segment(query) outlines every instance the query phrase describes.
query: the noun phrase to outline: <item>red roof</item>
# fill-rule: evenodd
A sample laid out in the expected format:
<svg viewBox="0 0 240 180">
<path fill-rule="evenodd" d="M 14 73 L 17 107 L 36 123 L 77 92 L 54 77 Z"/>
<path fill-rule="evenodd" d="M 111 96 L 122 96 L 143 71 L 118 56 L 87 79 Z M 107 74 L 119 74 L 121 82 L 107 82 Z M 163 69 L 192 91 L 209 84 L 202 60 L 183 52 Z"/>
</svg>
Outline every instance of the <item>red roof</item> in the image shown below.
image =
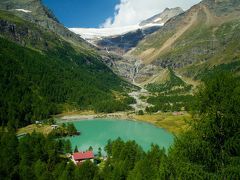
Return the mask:
<svg viewBox="0 0 240 180">
<path fill-rule="evenodd" d="M 94 155 L 92 151 L 87 151 L 89 152 L 78 152 L 73 154 L 73 156 L 74 160 L 78 160 L 93 159 L 94 157 Z"/>
</svg>

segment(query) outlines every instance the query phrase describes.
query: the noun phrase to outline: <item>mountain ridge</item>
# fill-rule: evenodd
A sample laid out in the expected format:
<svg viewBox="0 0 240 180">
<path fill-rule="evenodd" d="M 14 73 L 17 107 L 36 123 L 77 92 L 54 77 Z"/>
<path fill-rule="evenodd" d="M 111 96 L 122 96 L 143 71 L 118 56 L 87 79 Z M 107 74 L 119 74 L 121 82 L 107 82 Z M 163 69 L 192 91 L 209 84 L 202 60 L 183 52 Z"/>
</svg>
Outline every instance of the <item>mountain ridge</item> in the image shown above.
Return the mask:
<svg viewBox="0 0 240 180">
<path fill-rule="evenodd" d="M 69 42 L 72 43 L 77 46 L 84 48 L 94 48 L 92 45 L 86 42 L 80 37 L 63 26 L 52 12 L 52 11 L 43 4 L 42 0 L 2 0 L 0 4 L 0 9 L 8 11 L 26 20 L 39 25 L 40 26 L 44 28 L 52 31 L 58 34 L 64 39 Z"/>
<path fill-rule="evenodd" d="M 240 14 L 240 2 L 235 0 L 225 1 L 212 1 L 206 0 L 194 6 L 184 13 L 177 16 L 171 19 L 158 31 L 153 34 L 148 36 L 138 44 L 136 48 L 127 54 L 138 57 L 145 64 L 152 64 L 164 68 L 169 67 L 178 70 L 186 75 L 188 74 L 186 69 L 190 69 L 192 64 L 204 64 L 212 62 L 214 64 L 219 64 L 233 61 L 239 57 L 239 43 L 237 43 L 237 39 L 240 22 L 239 16 Z M 227 51 L 227 56 L 223 54 Z M 185 67 L 189 66 L 189 68 Z"/>
</svg>

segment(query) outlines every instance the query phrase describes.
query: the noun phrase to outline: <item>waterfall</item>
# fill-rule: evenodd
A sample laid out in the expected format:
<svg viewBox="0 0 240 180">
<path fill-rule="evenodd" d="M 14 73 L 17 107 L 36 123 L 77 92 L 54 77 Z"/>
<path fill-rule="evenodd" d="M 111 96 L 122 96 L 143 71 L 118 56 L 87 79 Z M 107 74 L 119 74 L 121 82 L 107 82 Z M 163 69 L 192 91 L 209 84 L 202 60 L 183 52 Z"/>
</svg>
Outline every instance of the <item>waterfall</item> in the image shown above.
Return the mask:
<svg viewBox="0 0 240 180">
<path fill-rule="evenodd" d="M 135 85 L 135 78 L 139 72 L 139 68 L 141 65 L 141 61 L 138 60 L 134 62 L 136 63 L 133 64 L 133 66 L 131 70 L 132 77 L 132 81 Z"/>
</svg>

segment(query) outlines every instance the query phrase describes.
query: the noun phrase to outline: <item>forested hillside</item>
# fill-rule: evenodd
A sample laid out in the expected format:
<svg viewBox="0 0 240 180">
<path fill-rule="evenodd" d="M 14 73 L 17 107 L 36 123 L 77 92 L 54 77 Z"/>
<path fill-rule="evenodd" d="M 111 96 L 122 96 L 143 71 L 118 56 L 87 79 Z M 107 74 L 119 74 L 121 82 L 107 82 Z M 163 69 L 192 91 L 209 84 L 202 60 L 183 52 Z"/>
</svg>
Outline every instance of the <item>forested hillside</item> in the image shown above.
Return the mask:
<svg viewBox="0 0 240 180">
<path fill-rule="evenodd" d="M 73 46 L 59 37 L 53 32 L 41 28 L 29 22 L 23 20 L 7 12 L 1 11 L 0 14 L 0 60 L 1 73 L 0 89 L 1 93 L 0 98 L 0 113 L 1 125 L 6 125 L 10 120 L 14 126 L 22 126 L 41 119 L 48 118 L 50 115 L 64 111 L 65 106 L 69 106 L 73 109 L 91 109 L 102 112 L 102 108 L 98 108 L 107 103 L 109 112 L 128 109 L 128 105 L 132 101 L 125 92 L 131 86 L 116 75 L 106 66 L 102 62 L 100 57 L 97 53 L 90 49 L 83 49 Z M 116 92 L 122 94 L 123 99 L 117 100 L 115 96 Z"/>
</svg>

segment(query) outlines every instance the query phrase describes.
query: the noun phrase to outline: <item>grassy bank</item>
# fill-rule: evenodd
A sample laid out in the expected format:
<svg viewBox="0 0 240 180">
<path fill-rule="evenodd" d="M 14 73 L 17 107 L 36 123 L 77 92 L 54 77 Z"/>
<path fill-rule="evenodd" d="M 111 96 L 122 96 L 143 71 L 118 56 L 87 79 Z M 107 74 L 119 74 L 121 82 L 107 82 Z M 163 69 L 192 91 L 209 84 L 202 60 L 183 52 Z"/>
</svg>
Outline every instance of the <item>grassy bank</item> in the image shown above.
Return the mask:
<svg viewBox="0 0 240 180">
<path fill-rule="evenodd" d="M 79 115 L 96 115 L 96 113 L 94 111 L 90 110 L 86 111 L 88 110 L 84 111 L 86 110 L 82 111 L 78 110 L 79 111 L 67 111 L 60 114 L 53 116 L 56 118 L 60 118 L 64 116 Z"/>
<path fill-rule="evenodd" d="M 31 134 L 32 133 L 35 131 L 36 132 L 41 133 L 45 135 L 47 135 L 52 131 L 52 127 L 50 125 L 46 125 L 42 124 L 43 125 L 31 124 L 33 125 L 29 125 L 25 127 L 21 128 L 17 130 L 17 134 L 27 133 Z"/>
<path fill-rule="evenodd" d="M 159 127 L 161 127 L 165 129 L 174 134 L 178 134 L 184 131 L 188 128 L 186 121 L 187 121 L 191 120 L 192 116 L 188 113 L 185 113 L 181 115 L 175 115 L 172 113 L 158 113 L 156 114 L 135 115 L 132 115 L 132 118 L 138 120 L 146 122 L 151 123 Z"/>
</svg>

